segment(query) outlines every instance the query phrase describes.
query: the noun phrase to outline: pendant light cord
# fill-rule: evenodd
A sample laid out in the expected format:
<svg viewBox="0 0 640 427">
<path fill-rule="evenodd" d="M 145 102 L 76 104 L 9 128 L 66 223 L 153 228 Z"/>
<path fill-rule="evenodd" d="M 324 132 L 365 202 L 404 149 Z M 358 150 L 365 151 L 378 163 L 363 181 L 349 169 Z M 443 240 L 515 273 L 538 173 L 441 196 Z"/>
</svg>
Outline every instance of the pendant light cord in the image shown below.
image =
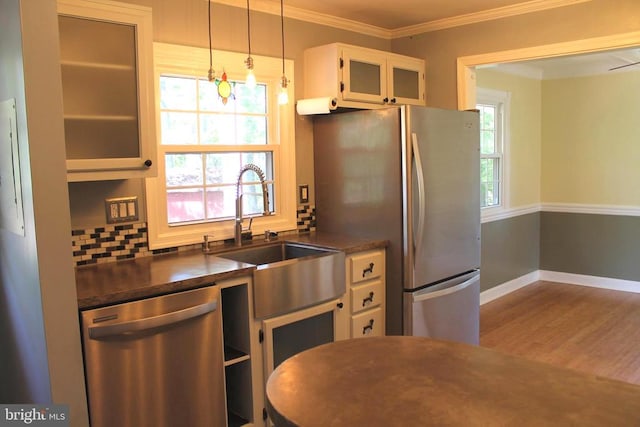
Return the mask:
<svg viewBox="0 0 640 427">
<path fill-rule="evenodd" d="M 249 5 L 250 0 L 247 0 L 247 24 L 248 44 L 248 56 L 251 57 L 251 43 L 250 24 L 250 3 Z"/>
<path fill-rule="evenodd" d="M 208 31 L 209 51 L 210 67 L 208 75 L 209 81 L 213 81 L 214 77 L 214 74 L 212 62 L 212 46 L 211 23 L 211 16 L 212 0 L 209 0 L 208 5 Z"/>
<path fill-rule="evenodd" d="M 280 4 L 281 26 L 281 33 L 282 55 L 282 69 L 283 77 L 285 74 L 285 58 L 284 60 L 285 52 L 284 30 L 283 4 L 283 0 L 280 0 Z"/>
</svg>

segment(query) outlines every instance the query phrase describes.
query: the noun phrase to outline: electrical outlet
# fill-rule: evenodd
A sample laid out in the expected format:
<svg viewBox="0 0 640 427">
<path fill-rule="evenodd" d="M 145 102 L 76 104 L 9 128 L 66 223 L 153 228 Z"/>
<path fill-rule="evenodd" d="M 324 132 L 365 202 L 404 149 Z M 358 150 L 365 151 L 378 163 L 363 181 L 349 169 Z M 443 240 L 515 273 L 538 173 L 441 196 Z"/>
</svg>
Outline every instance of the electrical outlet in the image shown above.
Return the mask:
<svg viewBox="0 0 640 427">
<path fill-rule="evenodd" d="M 137 197 L 131 196 L 132 197 L 113 198 L 105 199 L 105 207 L 107 223 L 112 224 L 110 223 L 130 222 L 139 220 L 138 209 L 138 204 Z"/>
</svg>

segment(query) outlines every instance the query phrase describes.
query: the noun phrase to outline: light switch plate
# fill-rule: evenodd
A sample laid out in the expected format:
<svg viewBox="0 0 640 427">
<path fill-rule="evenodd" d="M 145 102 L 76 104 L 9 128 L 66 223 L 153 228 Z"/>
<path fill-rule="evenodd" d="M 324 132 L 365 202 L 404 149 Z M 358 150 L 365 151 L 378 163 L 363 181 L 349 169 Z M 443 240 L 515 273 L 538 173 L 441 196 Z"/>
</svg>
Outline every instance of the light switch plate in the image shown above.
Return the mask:
<svg viewBox="0 0 640 427">
<path fill-rule="evenodd" d="M 138 208 L 138 201 L 136 196 L 105 199 L 105 207 L 107 223 L 111 224 L 115 223 L 136 221 L 139 219 Z"/>
<path fill-rule="evenodd" d="M 300 185 L 299 188 L 299 203 L 308 203 L 309 201 L 309 186 L 307 185 Z"/>
</svg>

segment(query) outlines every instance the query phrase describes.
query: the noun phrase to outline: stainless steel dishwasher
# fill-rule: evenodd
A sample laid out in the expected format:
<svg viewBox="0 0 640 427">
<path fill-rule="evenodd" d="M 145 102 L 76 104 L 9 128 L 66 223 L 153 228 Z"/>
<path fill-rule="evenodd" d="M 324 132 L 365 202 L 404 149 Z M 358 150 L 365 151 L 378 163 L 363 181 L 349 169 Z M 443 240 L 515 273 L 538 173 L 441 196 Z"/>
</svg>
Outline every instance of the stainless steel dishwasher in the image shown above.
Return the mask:
<svg viewBox="0 0 640 427">
<path fill-rule="evenodd" d="M 218 286 L 202 288 L 81 312 L 86 376 L 91 427 L 162 426 L 226 426 L 226 414 L 221 319 Z"/>
</svg>

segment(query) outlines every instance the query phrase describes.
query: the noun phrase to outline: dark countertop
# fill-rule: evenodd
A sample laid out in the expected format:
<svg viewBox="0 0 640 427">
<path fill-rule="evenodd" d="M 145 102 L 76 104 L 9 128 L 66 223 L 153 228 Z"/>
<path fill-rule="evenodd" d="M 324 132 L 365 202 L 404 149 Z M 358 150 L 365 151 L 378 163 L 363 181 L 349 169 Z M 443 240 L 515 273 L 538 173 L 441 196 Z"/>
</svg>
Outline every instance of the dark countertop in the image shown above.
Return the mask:
<svg viewBox="0 0 640 427">
<path fill-rule="evenodd" d="M 500 353 L 494 350 L 471 345 L 418 337 L 389 336 L 350 339 L 322 345 L 295 355 L 278 366 L 267 380 L 266 391 L 268 415 L 277 427 L 369 426 L 373 427 L 442 425 L 449 426 L 640 426 L 640 386 L 557 367 Z"/>
<path fill-rule="evenodd" d="M 206 286 L 220 280 L 252 274 L 255 266 L 218 257 L 216 254 L 238 248 L 234 246 L 221 246 L 211 254 L 204 254 L 199 250 L 166 254 L 76 268 L 76 281 L 78 304 L 79 310 L 113 304 Z M 346 254 L 373 249 L 386 247 L 387 241 L 346 237 L 322 233 L 311 233 L 300 235 L 284 236 L 277 241 L 291 241 L 344 251 Z M 266 244 L 258 240 L 242 244 L 244 246 Z"/>
</svg>

